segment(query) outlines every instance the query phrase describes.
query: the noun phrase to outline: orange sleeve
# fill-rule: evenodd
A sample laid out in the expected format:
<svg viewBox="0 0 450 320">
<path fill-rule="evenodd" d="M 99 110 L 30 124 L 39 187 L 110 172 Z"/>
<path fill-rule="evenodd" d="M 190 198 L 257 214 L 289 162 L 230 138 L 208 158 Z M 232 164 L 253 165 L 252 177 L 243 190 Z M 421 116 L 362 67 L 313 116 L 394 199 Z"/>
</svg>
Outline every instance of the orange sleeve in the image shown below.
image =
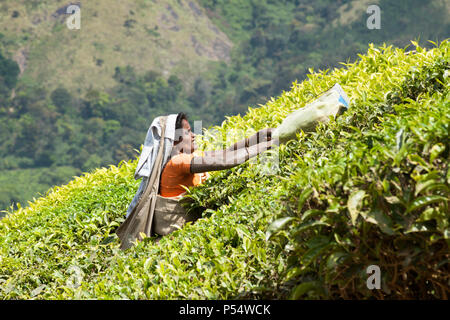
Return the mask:
<svg viewBox="0 0 450 320">
<path fill-rule="evenodd" d="M 190 169 L 191 161 L 194 156 L 194 154 L 190 154 L 180 153 L 171 159 L 173 169 L 180 173 L 189 174 L 191 173 Z"/>
</svg>

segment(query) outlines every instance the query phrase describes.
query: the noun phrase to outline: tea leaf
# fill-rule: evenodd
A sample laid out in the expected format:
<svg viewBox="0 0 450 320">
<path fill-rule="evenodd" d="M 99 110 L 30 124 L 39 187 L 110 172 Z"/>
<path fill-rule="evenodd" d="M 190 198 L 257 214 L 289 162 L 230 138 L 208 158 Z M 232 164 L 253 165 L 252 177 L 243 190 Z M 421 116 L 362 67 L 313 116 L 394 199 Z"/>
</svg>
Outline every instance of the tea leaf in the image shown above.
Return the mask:
<svg viewBox="0 0 450 320">
<path fill-rule="evenodd" d="M 350 195 L 350 196 L 347 204 L 351 219 L 352 224 L 355 225 L 356 221 L 357 218 L 360 213 L 360 210 L 362 206 L 362 202 L 366 194 L 364 190 L 359 190 L 354 192 Z"/>
</svg>

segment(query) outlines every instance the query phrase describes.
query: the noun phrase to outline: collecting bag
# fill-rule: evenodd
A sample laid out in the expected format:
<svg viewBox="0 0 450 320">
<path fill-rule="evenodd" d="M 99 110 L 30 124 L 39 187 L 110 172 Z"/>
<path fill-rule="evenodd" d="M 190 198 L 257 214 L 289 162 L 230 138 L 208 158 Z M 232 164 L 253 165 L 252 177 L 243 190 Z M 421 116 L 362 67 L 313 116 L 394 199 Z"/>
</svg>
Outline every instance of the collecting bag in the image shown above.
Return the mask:
<svg viewBox="0 0 450 320">
<path fill-rule="evenodd" d="M 278 127 L 273 132 L 272 136 L 279 139 L 280 143 L 284 143 L 292 139 L 295 139 L 297 133 L 301 131 L 301 130 L 305 132 L 313 131 L 319 122 L 328 122 L 331 116 L 335 117 L 342 113 L 349 107 L 350 102 L 344 91 L 338 83 L 324 93 L 318 98 L 312 102 L 297 110 L 288 115 Z"/>
</svg>

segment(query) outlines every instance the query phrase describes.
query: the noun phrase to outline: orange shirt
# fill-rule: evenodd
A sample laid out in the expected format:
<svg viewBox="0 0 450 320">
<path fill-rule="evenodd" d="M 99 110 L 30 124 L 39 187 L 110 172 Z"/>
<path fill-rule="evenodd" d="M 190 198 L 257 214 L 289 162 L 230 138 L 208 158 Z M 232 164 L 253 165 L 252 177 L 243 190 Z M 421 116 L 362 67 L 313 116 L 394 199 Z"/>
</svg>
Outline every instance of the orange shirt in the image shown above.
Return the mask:
<svg viewBox="0 0 450 320">
<path fill-rule="evenodd" d="M 175 197 L 187 191 L 180 185 L 188 187 L 198 185 L 204 182 L 209 175 L 206 173 L 190 173 L 190 167 L 191 161 L 195 154 L 190 154 L 180 153 L 169 160 L 166 165 L 161 175 L 160 195 L 164 197 Z"/>
</svg>

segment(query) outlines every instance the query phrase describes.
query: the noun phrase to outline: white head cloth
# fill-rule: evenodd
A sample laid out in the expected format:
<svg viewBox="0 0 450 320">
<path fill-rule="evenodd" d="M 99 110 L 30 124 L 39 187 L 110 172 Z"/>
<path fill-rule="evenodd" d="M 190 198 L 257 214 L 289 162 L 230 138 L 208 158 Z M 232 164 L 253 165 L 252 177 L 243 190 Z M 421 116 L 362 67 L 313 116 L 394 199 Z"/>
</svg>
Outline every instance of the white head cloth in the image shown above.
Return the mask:
<svg viewBox="0 0 450 320">
<path fill-rule="evenodd" d="M 145 190 L 147 186 L 149 178 L 154 168 L 154 164 L 161 140 L 161 132 L 162 128 L 160 122 L 161 117 L 157 117 L 153 121 L 150 126 L 147 133 L 137 167 L 134 175 L 135 179 L 143 178 L 143 179 L 133 199 L 128 208 L 126 216 L 127 217 L 137 204 L 141 195 Z M 167 116 L 165 134 L 163 160 L 163 166 L 167 161 L 172 151 L 175 137 L 175 127 L 178 114 L 171 114 Z"/>
</svg>

